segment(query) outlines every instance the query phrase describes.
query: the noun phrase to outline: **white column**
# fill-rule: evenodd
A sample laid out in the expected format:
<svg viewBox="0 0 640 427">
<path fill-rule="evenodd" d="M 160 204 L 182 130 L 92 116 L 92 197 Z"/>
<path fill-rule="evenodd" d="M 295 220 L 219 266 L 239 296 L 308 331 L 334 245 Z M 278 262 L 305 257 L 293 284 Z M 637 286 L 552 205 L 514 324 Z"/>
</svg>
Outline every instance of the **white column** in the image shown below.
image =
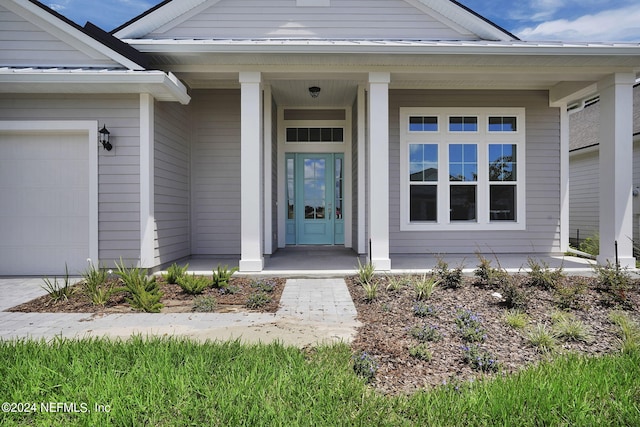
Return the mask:
<svg viewBox="0 0 640 427">
<path fill-rule="evenodd" d="M 155 266 L 155 223 L 154 200 L 154 99 L 152 95 L 144 93 L 140 95 L 140 234 L 140 267 L 145 268 L 150 268 Z"/>
<path fill-rule="evenodd" d="M 569 205 L 569 116 L 566 103 L 560 104 L 560 135 L 561 139 L 560 150 L 560 224 L 560 252 L 565 253 L 569 247 L 569 214 L 570 216 Z"/>
<path fill-rule="evenodd" d="M 635 74 L 615 74 L 605 78 L 597 84 L 600 95 L 600 120 L 599 151 L 600 201 L 599 229 L 600 239 L 600 254 L 597 261 L 602 264 L 608 261 L 615 262 L 615 241 L 618 245 L 618 254 L 621 267 L 635 268 L 632 243 L 633 231 L 632 211 L 633 145 L 633 85 L 635 81 Z"/>
<path fill-rule="evenodd" d="M 389 252 L 389 120 L 389 98 L 388 91 L 390 80 L 390 74 L 383 72 L 371 72 L 369 76 L 369 140 L 370 144 L 369 167 L 369 225 L 371 244 L 371 260 L 377 270 L 391 270 L 391 263 Z"/>
<path fill-rule="evenodd" d="M 366 231 L 365 227 L 366 223 L 366 165 L 367 161 L 366 140 L 366 89 L 364 85 L 359 85 L 358 89 L 357 108 L 357 157 L 357 204 L 358 208 L 357 219 L 357 242 L 355 243 L 358 255 L 366 254 L 368 250 L 366 244 Z"/>
<path fill-rule="evenodd" d="M 253 272 L 262 271 L 264 263 L 263 257 L 262 206 L 262 163 L 261 159 L 262 121 L 261 76 L 260 72 L 241 72 L 239 78 L 241 85 L 241 206 L 241 258 L 239 264 L 240 272 Z"/>
<path fill-rule="evenodd" d="M 273 241 L 274 241 L 272 224 L 273 218 L 272 205 L 273 201 L 272 192 L 273 181 L 272 176 L 273 160 L 272 149 L 273 151 L 272 124 L 272 102 L 271 87 L 265 84 L 264 89 L 263 100 L 263 113 L 264 117 L 263 126 L 264 156 L 263 154 L 264 188 L 264 253 L 270 255 L 273 253 Z"/>
</svg>

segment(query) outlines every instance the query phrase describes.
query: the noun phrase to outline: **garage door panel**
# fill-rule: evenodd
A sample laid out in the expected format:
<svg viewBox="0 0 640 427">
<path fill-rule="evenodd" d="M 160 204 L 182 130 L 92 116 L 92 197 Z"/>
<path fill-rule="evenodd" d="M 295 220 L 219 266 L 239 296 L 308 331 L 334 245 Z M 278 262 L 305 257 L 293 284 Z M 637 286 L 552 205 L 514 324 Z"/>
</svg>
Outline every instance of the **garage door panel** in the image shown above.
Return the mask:
<svg viewBox="0 0 640 427">
<path fill-rule="evenodd" d="M 0 176 L 10 178 L 2 180 L 0 187 L 1 206 L 0 215 L 3 227 L 0 233 L 0 274 L 19 275 L 62 274 L 66 263 L 72 273 L 76 274 L 86 266 L 86 259 L 89 255 L 89 149 L 86 134 L 67 134 L 53 135 L 38 133 L 0 134 Z"/>
</svg>

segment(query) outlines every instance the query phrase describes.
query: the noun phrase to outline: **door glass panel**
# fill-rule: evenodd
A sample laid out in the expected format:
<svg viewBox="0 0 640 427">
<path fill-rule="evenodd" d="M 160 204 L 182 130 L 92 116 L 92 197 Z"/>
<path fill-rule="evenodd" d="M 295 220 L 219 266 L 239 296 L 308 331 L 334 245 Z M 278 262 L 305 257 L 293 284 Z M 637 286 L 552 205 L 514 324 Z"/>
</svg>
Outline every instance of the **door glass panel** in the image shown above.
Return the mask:
<svg viewBox="0 0 640 427">
<path fill-rule="evenodd" d="M 295 189 L 294 166 L 295 163 L 293 158 L 288 158 L 287 161 L 287 219 L 295 219 Z"/>
<path fill-rule="evenodd" d="M 336 158 L 335 161 L 335 209 L 336 219 L 342 219 L 343 213 L 343 158 Z"/>
<path fill-rule="evenodd" d="M 303 189 L 305 209 L 305 219 L 325 219 L 325 214 L 326 187 L 325 185 L 326 163 L 325 159 L 304 159 L 304 182 Z"/>
</svg>

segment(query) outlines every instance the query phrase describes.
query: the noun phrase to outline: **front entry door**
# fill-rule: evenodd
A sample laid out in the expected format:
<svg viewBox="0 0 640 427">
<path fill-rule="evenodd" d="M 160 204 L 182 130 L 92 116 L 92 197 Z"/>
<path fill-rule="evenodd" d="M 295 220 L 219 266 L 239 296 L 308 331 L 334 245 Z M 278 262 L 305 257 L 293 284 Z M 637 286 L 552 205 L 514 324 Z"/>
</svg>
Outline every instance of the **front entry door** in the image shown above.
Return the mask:
<svg viewBox="0 0 640 427">
<path fill-rule="evenodd" d="M 287 228 L 287 243 L 305 245 L 328 245 L 344 243 L 343 204 L 343 154 L 314 154 L 300 153 L 288 156 L 287 165 L 289 202 L 288 207 L 289 212 Z"/>
</svg>

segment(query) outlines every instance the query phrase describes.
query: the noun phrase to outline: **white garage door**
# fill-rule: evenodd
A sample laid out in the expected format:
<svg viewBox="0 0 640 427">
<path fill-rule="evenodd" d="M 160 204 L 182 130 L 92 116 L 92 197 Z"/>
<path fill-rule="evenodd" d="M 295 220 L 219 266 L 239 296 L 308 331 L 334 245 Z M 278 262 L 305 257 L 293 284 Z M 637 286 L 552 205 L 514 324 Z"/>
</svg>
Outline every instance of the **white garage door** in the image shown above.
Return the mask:
<svg viewBox="0 0 640 427">
<path fill-rule="evenodd" d="M 61 133 L 52 135 L 43 133 L 0 133 L 0 275 L 51 275 L 64 273 L 66 263 L 71 274 L 77 274 L 86 268 L 89 251 L 89 151 L 86 133 Z"/>
</svg>

